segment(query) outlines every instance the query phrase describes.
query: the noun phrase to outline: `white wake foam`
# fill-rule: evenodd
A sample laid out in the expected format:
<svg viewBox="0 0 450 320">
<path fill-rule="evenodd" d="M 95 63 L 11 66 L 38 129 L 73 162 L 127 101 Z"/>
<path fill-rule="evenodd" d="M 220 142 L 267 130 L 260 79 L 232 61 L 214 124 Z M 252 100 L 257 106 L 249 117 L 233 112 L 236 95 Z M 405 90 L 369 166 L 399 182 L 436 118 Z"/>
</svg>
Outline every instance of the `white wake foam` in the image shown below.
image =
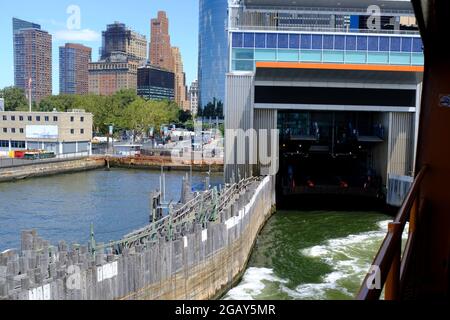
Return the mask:
<svg viewBox="0 0 450 320">
<path fill-rule="evenodd" d="M 264 268 L 258 268 L 252 267 L 247 270 L 240 284 L 228 292 L 224 300 L 254 300 L 257 296 L 261 294 L 266 286 L 265 281 L 275 283 L 283 284 L 289 282 L 276 276 L 275 276 L 272 269 Z"/>
<path fill-rule="evenodd" d="M 294 290 L 286 287 L 287 280 L 277 277 L 272 269 L 264 268 L 249 268 L 245 274 L 241 283 L 227 294 L 226 299 L 237 300 L 251 300 L 257 298 L 263 291 L 266 287 L 267 282 L 273 282 L 280 291 L 285 294 L 294 299 L 310 300 L 331 299 L 349 299 L 354 298 L 357 290 L 370 266 L 373 259 L 382 241 L 386 235 L 389 221 L 383 221 L 378 223 L 378 230 L 352 235 L 342 238 L 328 240 L 322 244 L 301 250 L 300 254 L 314 259 L 318 259 L 332 267 L 333 271 L 323 276 L 320 283 L 308 283 L 299 285 Z M 403 237 L 406 238 L 407 234 L 406 232 Z"/>
</svg>

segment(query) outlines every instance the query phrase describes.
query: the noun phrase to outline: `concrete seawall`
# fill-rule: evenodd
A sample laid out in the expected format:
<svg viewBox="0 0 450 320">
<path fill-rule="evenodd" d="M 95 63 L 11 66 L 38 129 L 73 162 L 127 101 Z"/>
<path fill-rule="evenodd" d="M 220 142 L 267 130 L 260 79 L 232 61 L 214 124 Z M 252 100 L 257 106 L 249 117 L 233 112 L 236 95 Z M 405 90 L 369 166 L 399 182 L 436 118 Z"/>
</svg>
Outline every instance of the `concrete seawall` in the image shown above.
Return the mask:
<svg viewBox="0 0 450 320">
<path fill-rule="evenodd" d="M 132 169 L 139 169 L 160 170 L 163 165 L 167 170 L 180 171 L 190 171 L 190 166 L 186 162 L 180 161 L 174 161 L 174 159 L 169 157 L 134 157 L 120 158 L 114 157 L 108 158 L 107 156 L 106 161 L 109 161 L 111 167 L 127 168 Z M 224 168 L 223 161 L 222 159 L 215 161 L 200 161 L 193 164 L 192 170 L 198 172 L 207 172 L 211 169 L 211 172 L 223 172 Z"/>
<path fill-rule="evenodd" d="M 261 181 L 256 181 L 226 204 L 217 221 L 207 223 L 205 229 L 198 223 L 184 229 L 187 231 L 171 240 L 163 237 L 155 241 L 135 241 L 133 246 L 123 248 L 119 254 L 108 248 L 103 252 L 90 253 L 87 246 L 74 245 L 70 249 L 63 241 L 56 247 L 52 247 L 33 232 L 23 232 L 22 237 L 22 247 L 20 252 L 8 251 L 0 254 L 0 299 L 43 300 L 106 300 L 114 299 L 131 300 L 175 299 L 188 300 L 215 299 L 219 297 L 231 288 L 234 283 L 242 276 L 259 232 L 273 212 L 275 202 L 273 189 L 274 185 L 273 178 L 267 177 Z"/>
<path fill-rule="evenodd" d="M 160 170 L 162 165 L 167 171 L 190 171 L 191 167 L 183 163 L 179 163 L 161 158 L 124 158 L 104 157 L 93 157 L 70 160 L 66 160 L 44 161 L 40 163 L 33 163 L 16 166 L 4 167 L 0 167 L 0 183 L 5 182 L 11 182 L 24 179 L 48 176 L 60 174 L 84 171 L 92 170 L 104 167 L 108 165 L 111 167 L 131 169 L 137 169 Z M 196 172 L 223 172 L 224 165 L 219 162 L 205 163 L 197 163 L 192 166 L 192 170 Z"/>
<path fill-rule="evenodd" d="M 31 178 L 54 175 L 58 174 L 92 170 L 104 167 L 105 165 L 105 160 L 86 158 L 82 159 L 50 162 L 5 168 L 0 168 L 0 182 L 8 182 Z"/>
</svg>

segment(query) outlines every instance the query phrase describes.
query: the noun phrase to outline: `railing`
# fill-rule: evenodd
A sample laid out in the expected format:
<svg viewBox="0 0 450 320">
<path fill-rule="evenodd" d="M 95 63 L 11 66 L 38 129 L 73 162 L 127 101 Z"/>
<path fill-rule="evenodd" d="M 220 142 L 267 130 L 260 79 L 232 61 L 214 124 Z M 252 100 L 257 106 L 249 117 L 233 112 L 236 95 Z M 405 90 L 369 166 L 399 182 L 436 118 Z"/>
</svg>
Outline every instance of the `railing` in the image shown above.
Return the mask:
<svg viewBox="0 0 450 320">
<path fill-rule="evenodd" d="M 91 250 L 94 252 L 102 252 L 109 247 L 114 250 L 120 251 L 124 248 L 131 248 L 138 244 L 152 244 L 158 242 L 160 238 L 173 239 L 174 237 L 173 233 L 177 228 L 195 223 L 200 223 L 204 228 L 207 222 L 212 222 L 216 221 L 227 206 L 227 203 L 230 203 L 259 178 L 255 177 L 251 177 L 229 186 L 219 191 L 216 188 L 202 192 L 196 197 L 187 203 L 176 209 L 171 208 L 168 215 L 153 223 L 141 229 L 126 235 L 123 239 L 103 244 L 96 245 L 94 239 L 91 240 Z"/>
<path fill-rule="evenodd" d="M 375 34 L 398 35 L 415 35 L 419 36 L 420 34 L 418 30 L 394 30 L 372 29 L 362 29 L 340 28 L 332 28 L 317 26 L 305 26 L 297 25 L 287 26 L 279 25 L 275 26 L 265 25 L 245 25 L 235 22 L 229 28 L 230 31 L 279 31 L 302 32 L 308 32 L 333 33 L 340 33 L 371 34 Z"/>
<path fill-rule="evenodd" d="M 389 223 L 387 235 L 372 265 L 372 272 L 368 273 L 365 278 L 362 286 L 357 296 L 358 300 L 379 300 L 383 289 L 385 286 L 385 300 L 399 300 L 405 284 L 405 279 L 408 269 L 411 264 L 412 251 L 414 246 L 417 225 L 424 207 L 425 200 L 420 197 L 420 188 L 428 168 L 424 166 L 416 178 L 398 214 L 393 222 Z M 409 220 L 409 232 L 407 241 L 402 256 L 402 237 L 406 224 Z"/>
<path fill-rule="evenodd" d="M 89 151 L 85 151 L 83 152 L 73 153 L 57 154 L 54 158 L 38 159 L 28 159 L 12 158 L 0 157 L 0 169 L 19 167 L 25 166 L 45 163 L 49 163 L 62 162 L 68 160 L 73 160 L 82 159 L 90 156 Z"/>
<path fill-rule="evenodd" d="M 261 12 L 286 13 L 299 12 L 313 14 L 335 14 L 340 13 L 351 14 L 362 13 L 367 14 L 367 8 L 358 8 L 336 7 L 316 7 L 294 6 L 287 6 L 277 5 L 279 6 L 259 5 L 251 4 L 244 7 L 238 6 L 234 6 L 230 9 L 233 11 L 236 11 L 241 8 L 244 8 L 244 10 L 252 12 Z M 388 10 L 383 10 L 383 14 L 387 16 L 398 15 L 414 16 L 414 12 L 412 10 L 400 9 L 390 9 Z"/>
</svg>

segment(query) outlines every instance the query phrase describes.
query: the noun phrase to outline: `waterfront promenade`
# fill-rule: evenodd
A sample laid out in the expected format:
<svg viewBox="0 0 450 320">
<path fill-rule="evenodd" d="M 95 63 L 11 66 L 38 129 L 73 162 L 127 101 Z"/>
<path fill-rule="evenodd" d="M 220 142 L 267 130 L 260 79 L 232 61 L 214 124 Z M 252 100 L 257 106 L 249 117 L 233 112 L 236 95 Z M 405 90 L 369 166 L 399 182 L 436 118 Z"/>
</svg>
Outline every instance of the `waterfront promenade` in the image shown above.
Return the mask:
<svg viewBox="0 0 450 320">
<path fill-rule="evenodd" d="M 114 167 L 138 169 L 160 170 L 162 166 L 168 170 L 183 171 L 210 172 L 223 172 L 223 158 L 207 158 L 197 161 L 188 161 L 171 157 L 157 156 L 141 156 L 127 157 L 98 155 L 90 157 L 73 157 L 37 160 L 7 159 L 0 161 L 0 182 L 8 182 L 51 175 Z"/>
</svg>

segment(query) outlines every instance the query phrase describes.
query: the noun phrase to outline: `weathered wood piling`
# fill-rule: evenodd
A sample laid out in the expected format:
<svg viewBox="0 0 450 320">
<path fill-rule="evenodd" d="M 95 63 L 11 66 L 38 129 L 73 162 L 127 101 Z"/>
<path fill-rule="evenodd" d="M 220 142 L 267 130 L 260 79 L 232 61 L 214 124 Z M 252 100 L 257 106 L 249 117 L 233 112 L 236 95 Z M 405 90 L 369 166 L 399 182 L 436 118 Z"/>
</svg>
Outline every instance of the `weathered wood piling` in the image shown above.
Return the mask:
<svg viewBox="0 0 450 320">
<path fill-rule="evenodd" d="M 19 251 L 9 250 L 0 254 L 0 299 L 27 300 L 101 300 L 124 299 L 213 299 L 226 292 L 245 269 L 258 233 L 272 213 L 274 204 L 273 195 L 273 178 L 267 177 L 263 179 L 249 179 L 224 189 L 220 194 L 211 190 L 207 191 L 199 198 L 193 199 L 167 217 L 112 244 L 69 245 L 62 241 L 55 246 L 40 238 L 35 231 L 23 231 L 22 236 L 22 245 Z"/>
</svg>

